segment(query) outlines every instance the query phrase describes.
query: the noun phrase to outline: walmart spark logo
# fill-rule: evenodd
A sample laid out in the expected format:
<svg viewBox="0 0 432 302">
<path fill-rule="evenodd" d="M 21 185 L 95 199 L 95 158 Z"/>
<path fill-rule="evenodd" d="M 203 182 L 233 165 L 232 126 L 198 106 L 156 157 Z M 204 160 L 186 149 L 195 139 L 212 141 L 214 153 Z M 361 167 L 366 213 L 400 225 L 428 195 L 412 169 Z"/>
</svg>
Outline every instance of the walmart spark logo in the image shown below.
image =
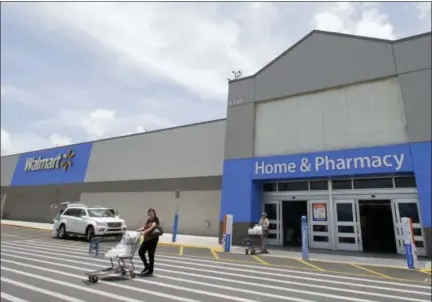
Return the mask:
<svg viewBox="0 0 432 302">
<path fill-rule="evenodd" d="M 63 159 L 61 162 L 61 168 L 65 171 L 67 171 L 73 164 L 73 158 L 75 157 L 75 153 L 72 149 L 68 149 L 70 150 L 66 153 L 62 155 Z"/>
<path fill-rule="evenodd" d="M 40 171 L 51 170 L 62 169 L 66 172 L 69 168 L 73 166 L 73 160 L 77 154 L 70 148 L 67 153 L 62 153 L 55 157 L 46 158 L 40 157 L 42 156 L 37 157 L 27 158 L 24 169 L 25 172 L 30 171 Z"/>
</svg>

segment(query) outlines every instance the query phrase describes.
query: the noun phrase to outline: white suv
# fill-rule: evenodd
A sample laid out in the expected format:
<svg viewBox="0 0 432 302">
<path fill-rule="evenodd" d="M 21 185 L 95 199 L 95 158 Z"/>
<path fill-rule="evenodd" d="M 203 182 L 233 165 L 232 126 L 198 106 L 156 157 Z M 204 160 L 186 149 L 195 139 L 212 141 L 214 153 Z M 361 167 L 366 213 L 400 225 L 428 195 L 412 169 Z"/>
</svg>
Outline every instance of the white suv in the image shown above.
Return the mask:
<svg viewBox="0 0 432 302">
<path fill-rule="evenodd" d="M 70 235 L 81 236 L 85 236 L 87 241 L 91 241 L 93 237 L 107 237 L 122 236 L 127 229 L 125 221 L 117 216 L 115 210 L 110 208 L 96 207 L 91 207 L 91 208 L 81 204 L 70 204 L 65 210 L 54 218 L 53 232 L 55 232 L 58 238 L 66 238 Z"/>
</svg>

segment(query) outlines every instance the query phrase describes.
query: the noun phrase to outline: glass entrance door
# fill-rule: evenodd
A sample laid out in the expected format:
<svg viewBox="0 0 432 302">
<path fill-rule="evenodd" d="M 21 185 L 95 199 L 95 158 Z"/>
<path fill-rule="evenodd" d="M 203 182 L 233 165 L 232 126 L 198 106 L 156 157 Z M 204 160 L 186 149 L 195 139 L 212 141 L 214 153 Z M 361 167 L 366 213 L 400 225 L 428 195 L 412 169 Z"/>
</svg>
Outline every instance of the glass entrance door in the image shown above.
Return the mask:
<svg viewBox="0 0 432 302">
<path fill-rule="evenodd" d="M 422 231 L 421 223 L 418 208 L 418 204 L 416 199 L 396 199 L 392 201 L 392 210 L 395 232 L 397 251 L 400 254 L 405 254 L 405 251 L 403 237 L 401 223 L 401 218 L 406 217 L 411 218 L 413 226 L 414 237 L 417 253 L 418 255 L 425 256 L 426 254 L 424 238 Z"/>
<path fill-rule="evenodd" d="M 335 203 L 336 231 L 336 242 L 338 250 L 362 251 L 361 230 L 360 224 L 358 203 L 354 200 L 336 200 Z"/>
<path fill-rule="evenodd" d="M 308 203 L 308 214 L 309 246 L 313 248 L 331 249 L 331 243 L 329 235 L 329 229 L 328 204 L 327 200 L 309 200 Z"/>
<path fill-rule="evenodd" d="M 268 245 L 282 245 L 282 240 L 283 236 L 282 231 L 282 205 L 281 201 L 272 201 L 264 203 L 263 211 L 266 212 L 269 220 L 269 224 Z"/>
</svg>

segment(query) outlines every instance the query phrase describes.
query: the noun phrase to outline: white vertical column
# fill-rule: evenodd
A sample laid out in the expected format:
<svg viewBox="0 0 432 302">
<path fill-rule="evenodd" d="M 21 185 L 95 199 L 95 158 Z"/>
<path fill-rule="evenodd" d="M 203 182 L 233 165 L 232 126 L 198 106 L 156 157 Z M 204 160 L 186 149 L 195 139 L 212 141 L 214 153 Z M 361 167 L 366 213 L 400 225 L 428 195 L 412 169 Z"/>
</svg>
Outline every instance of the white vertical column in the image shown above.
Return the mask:
<svg viewBox="0 0 432 302">
<path fill-rule="evenodd" d="M 332 188 L 332 182 L 329 178 L 328 183 L 328 219 L 329 225 L 328 223 L 329 231 L 329 239 L 331 240 L 330 245 L 332 250 L 336 250 L 337 249 L 337 245 L 336 240 L 338 240 L 337 235 L 337 231 L 335 228 L 337 227 L 335 211 L 335 204 L 333 199 Z"/>
</svg>

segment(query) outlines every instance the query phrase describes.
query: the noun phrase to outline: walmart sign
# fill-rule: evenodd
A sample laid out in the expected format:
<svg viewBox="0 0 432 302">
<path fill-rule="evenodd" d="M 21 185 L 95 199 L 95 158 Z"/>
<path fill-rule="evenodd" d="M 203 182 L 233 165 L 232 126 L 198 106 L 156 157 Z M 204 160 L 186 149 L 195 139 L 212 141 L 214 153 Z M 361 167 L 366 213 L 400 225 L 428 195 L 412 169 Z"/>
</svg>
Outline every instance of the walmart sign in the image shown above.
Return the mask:
<svg viewBox="0 0 432 302">
<path fill-rule="evenodd" d="M 49 157 L 45 158 L 41 156 L 37 157 L 33 157 L 27 158 L 25 163 L 24 170 L 25 172 L 32 171 L 39 171 L 60 169 L 67 171 L 73 164 L 73 159 L 75 156 L 75 152 L 71 149 L 66 153 L 61 153 L 54 157 Z"/>
<path fill-rule="evenodd" d="M 84 181 L 92 148 L 92 143 L 83 143 L 85 144 L 74 145 L 72 148 L 67 146 L 44 150 L 26 153 L 21 155 L 18 160 L 11 183 L 12 186 L 48 185 L 53 184 L 76 183 L 80 183 Z"/>
<path fill-rule="evenodd" d="M 283 156 L 255 159 L 253 170 L 253 175 L 255 179 L 277 178 L 312 177 L 346 175 L 388 173 L 392 173 L 408 171 L 412 171 L 411 161 L 407 145 L 396 145 L 383 147 L 355 149 L 336 151 L 313 153 L 301 155 Z"/>
</svg>

